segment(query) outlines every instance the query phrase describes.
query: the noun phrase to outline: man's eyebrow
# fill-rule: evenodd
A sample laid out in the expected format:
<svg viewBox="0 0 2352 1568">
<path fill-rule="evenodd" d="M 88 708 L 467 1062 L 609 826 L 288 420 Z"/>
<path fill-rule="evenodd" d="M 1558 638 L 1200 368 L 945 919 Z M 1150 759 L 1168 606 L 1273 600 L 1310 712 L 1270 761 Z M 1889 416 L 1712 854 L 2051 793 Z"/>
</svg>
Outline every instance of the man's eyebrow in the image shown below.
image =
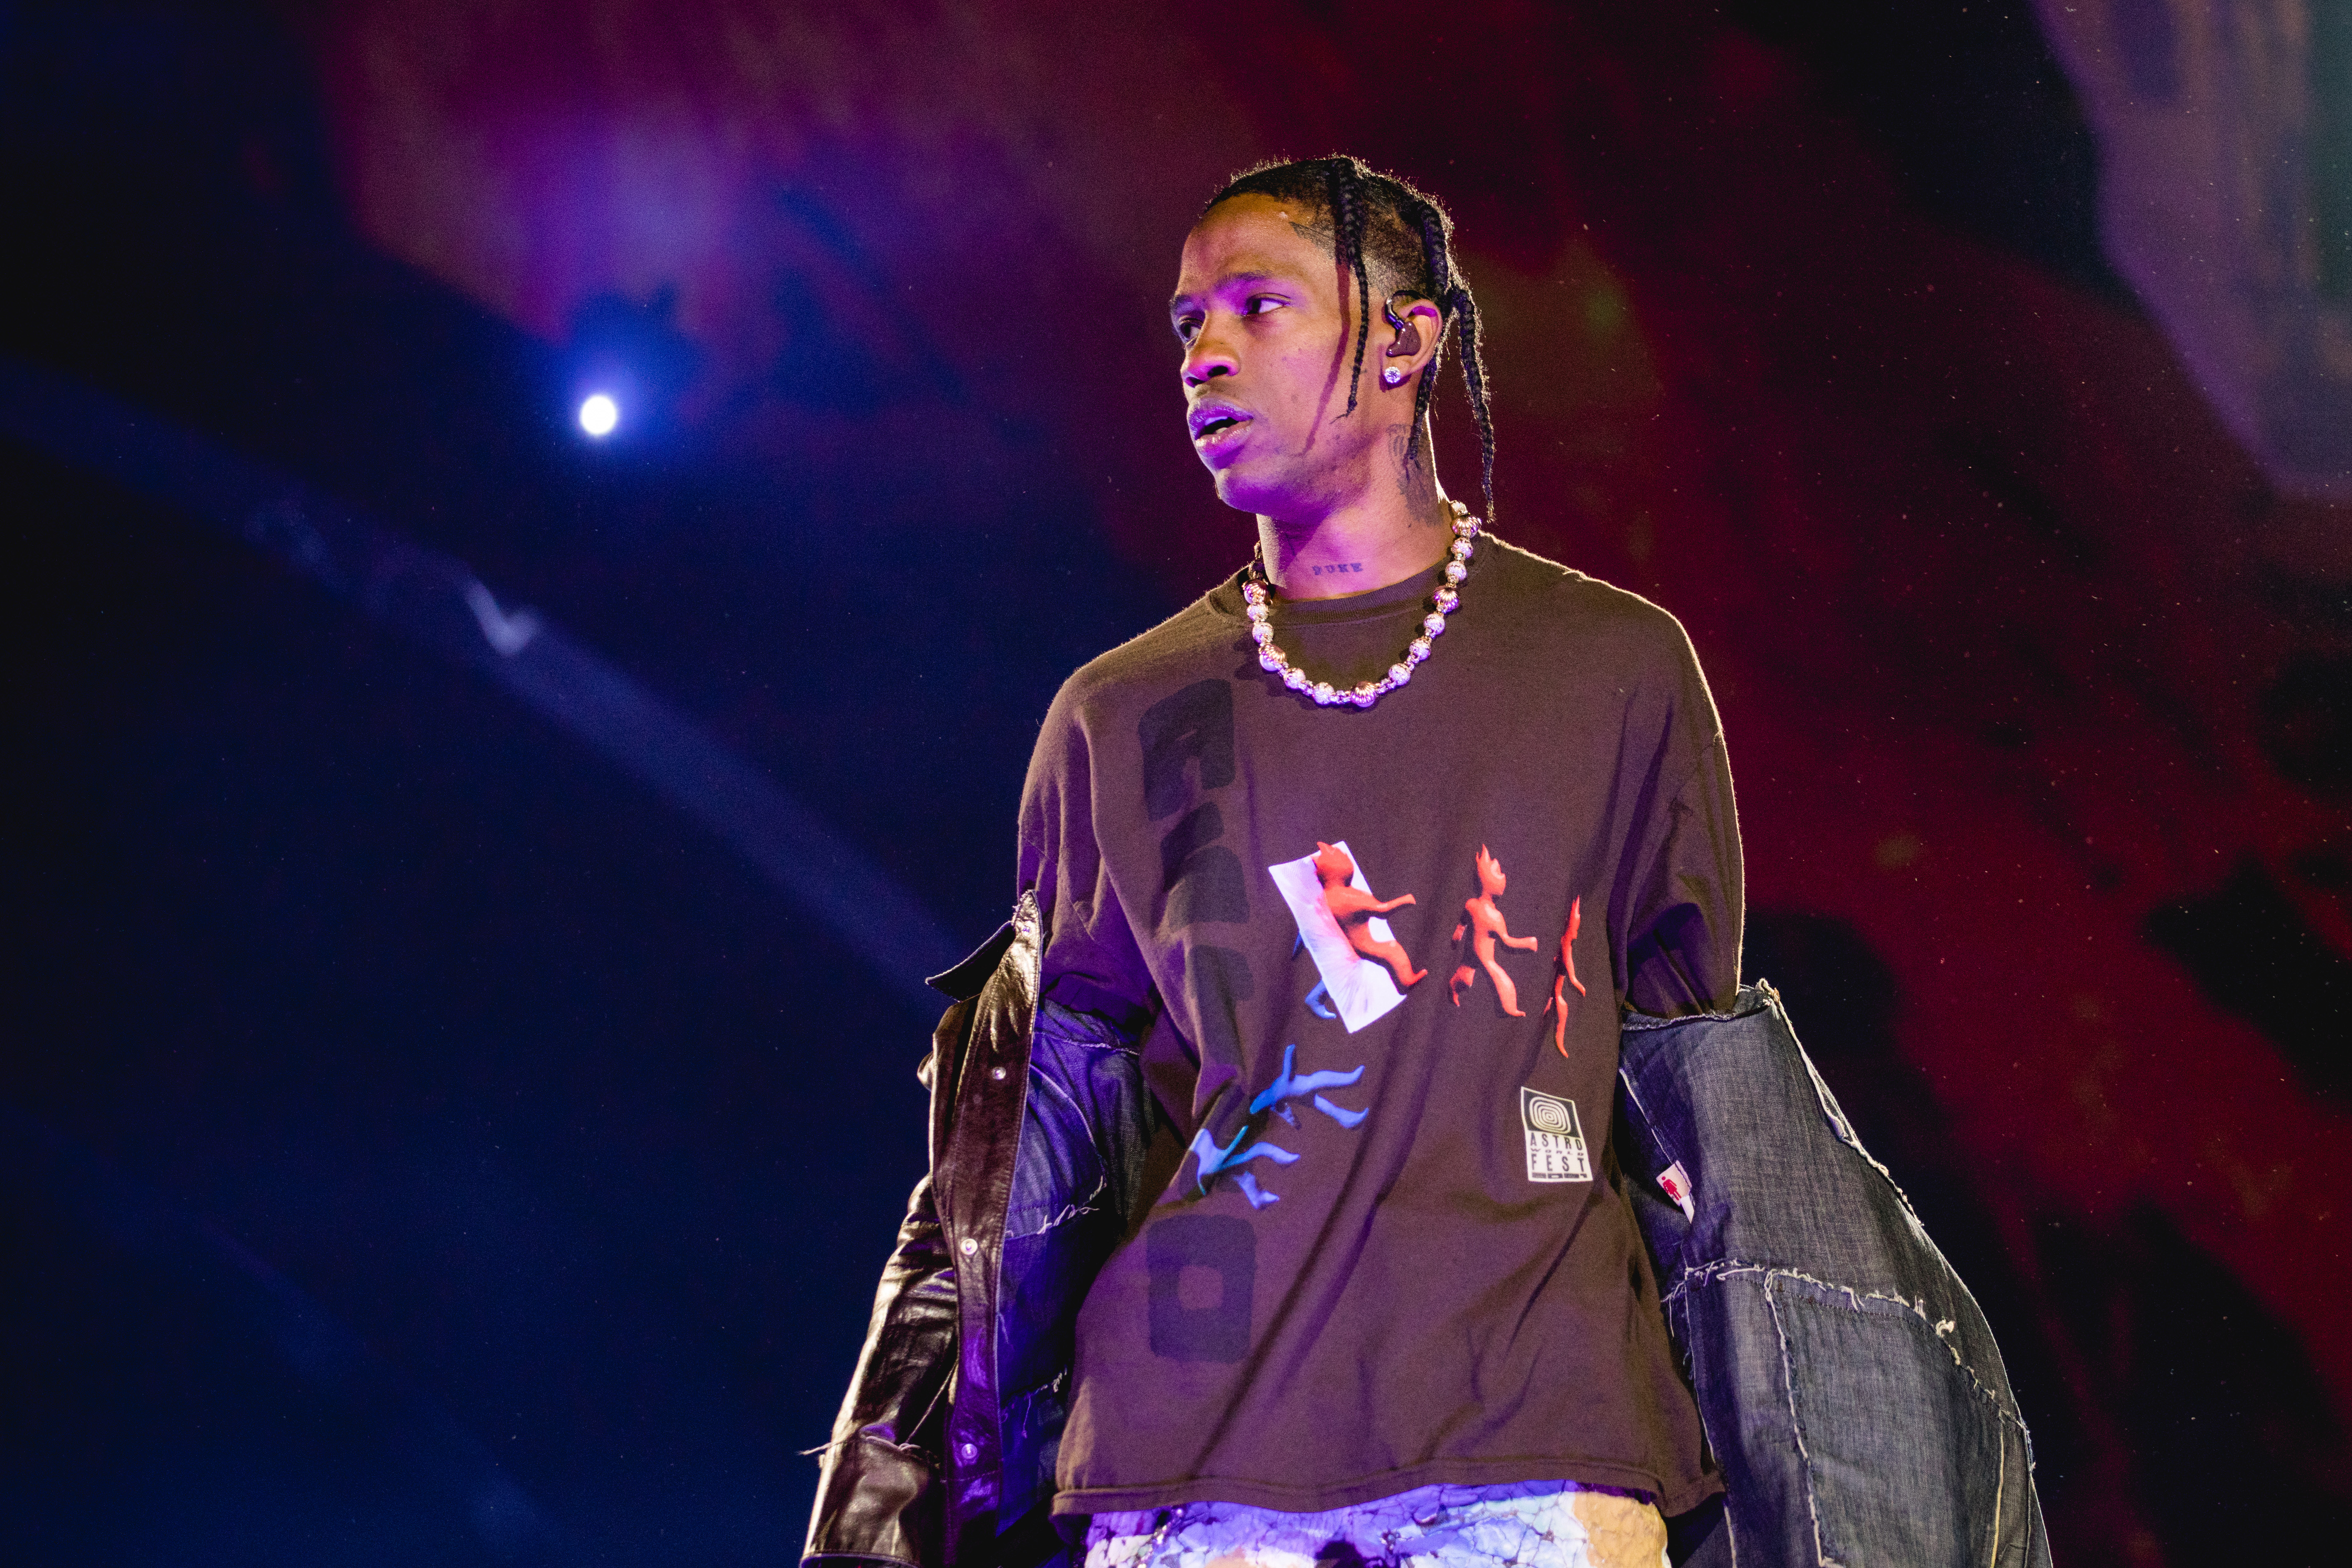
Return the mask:
<svg viewBox="0 0 2352 1568">
<path fill-rule="evenodd" d="M 1290 274 L 1263 271 L 1244 271 L 1226 275 L 1219 279 L 1202 293 L 1212 293 L 1235 285 L 1251 286 L 1266 283 L 1294 283 L 1297 280 Z M 1179 310 L 1199 295 L 1181 292 L 1171 297 L 1169 307 L 1171 313 Z"/>
</svg>

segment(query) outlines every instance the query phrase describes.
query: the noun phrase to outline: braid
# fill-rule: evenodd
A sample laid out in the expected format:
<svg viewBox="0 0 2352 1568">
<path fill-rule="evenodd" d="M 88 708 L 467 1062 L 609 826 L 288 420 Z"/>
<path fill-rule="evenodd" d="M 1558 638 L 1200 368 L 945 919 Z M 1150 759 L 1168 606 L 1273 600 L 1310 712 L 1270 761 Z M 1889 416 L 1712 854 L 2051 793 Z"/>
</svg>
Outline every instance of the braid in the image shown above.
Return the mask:
<svg viewBox="0 0 2352 1568">
<path fill-rule="evenodd" d="M 1492 524 L 1495 510 L 1493 482 L 1495 436 L 1480 342 L 1481 333 L 1475 304 L 1466 286 L 1456 285 L 1451 295 L 1462 349 L 1465 384 L 1482 447 L 1482 490 L 1487 523 Z"/>
<path fill-rule="evenodd" d="M 1402 213 L 1412 219 L 1421 237 L 1423 265 L 1442 313 L 1451 309 L 1448 295 L 1452 278 L 1444 217 L 1433 205 L 1415 196 L 1409 196 Z M 1443 323 L 1441 319 L 1438 350 L 1417 382 L 1414 411 L 1403 460 L 1409 464 L 1418 452 L 1420 433 L 1430 410 L 1442 367 Z"/>
<path fill-rule="evenodd" d="M 1370 275 L 1363 251 L 1365 226 L 1363 167 L 1354 158 L 1328 159 L 1327 177 L 1329 188 L 1338 259 L 1354 271 L 1360 297 L 1358 333 L 1352 364 L 1347 413 L 1353 414 L 1358 405 L 1358 393 L 1369 336 Z"/>
<path fill-rule="evenodd" d="M 1419 453 L 1422 426 L 1431 414 L 1449 323 L 1462 353 L 1465 387 L 1482 447 L 1481 486 L 1487 521 L 1493 521 L 1495 440 L 1488 377 L 1481 349 L 1481 324 L 1468 284 L 1459 274 L 1452 250 L 1453 223 L 1440 204 L 1402 179 L 1374 172 L 1353 156 L 1337 155 L 1325 159 L 1264 164 L 1238 175 L 1213 196 L 1202 209 L 1202 216 L 1224 200 L 1245 194 L 1265 194 L 1287 202 L 1321 203 L 1331 221 L 1335 260 L 1355 274 L 1359 297 L 1358 327 L 1350 373 L 1348 413 L 1356 410 L 1370 334 L 1370 261 L 1377 257 L 1387 281 L 1401 280 L 1400 291 L 1431 301 L 1440 312 L 1440 332 L 1430 362 L 1417 380 L 1412 423 L 1404 456 L 1408 463 Z"/>
</svg>

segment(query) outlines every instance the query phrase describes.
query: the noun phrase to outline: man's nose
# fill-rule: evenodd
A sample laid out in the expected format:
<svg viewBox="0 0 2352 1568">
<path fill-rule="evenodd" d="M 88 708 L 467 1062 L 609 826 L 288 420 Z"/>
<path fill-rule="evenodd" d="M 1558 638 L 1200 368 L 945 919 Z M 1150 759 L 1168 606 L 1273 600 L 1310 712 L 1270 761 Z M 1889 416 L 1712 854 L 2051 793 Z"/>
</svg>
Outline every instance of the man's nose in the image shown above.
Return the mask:
<svg viewBox="0 0 2352 1568">
<path fill-rule="evenodd" d="M 1228 376 L 1237 373 L 1238 365 L 1234 355 L 1229 352 L 1221 340 L 1213 340 L 1205 331 L 1188 349 L 1182 364 L 1182 378 L 1187 389 L 1202 386 L 1218 376 Z"/>
</svg>

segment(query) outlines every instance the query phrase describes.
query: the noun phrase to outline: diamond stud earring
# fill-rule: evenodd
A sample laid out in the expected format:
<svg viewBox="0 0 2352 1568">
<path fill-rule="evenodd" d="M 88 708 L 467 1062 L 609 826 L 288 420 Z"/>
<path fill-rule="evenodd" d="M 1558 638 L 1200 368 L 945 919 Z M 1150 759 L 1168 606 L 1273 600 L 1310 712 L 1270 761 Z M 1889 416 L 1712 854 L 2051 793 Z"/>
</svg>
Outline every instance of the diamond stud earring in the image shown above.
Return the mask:
<svg viewBox="0 0 2352 1568">
<path fill-rule="evenodd" d="M 1392 387 L 1398 385 L 1402 378 L 1402 371 L 1394 367 L 1388 367 L 1383 370 L 1382 376 L 1384 384 Z"/>
</svg>

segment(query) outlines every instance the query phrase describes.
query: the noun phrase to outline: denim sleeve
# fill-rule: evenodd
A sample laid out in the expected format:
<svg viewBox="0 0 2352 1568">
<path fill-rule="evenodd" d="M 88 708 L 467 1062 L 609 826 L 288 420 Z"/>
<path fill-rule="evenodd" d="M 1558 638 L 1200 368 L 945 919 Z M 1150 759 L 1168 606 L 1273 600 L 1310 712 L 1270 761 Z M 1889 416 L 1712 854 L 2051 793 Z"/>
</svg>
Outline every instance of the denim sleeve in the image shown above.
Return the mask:
<svg viewBox="0 0 2352 1568">
<path fill-rule="evenodd" d="M 1134 1037 L 1101 1017 L 1047 1000 L 1040 1004 L 1034 1028 L 1027 1090 L 1004 1233 L 997 1352 L 1003 1401 L 1004 1488 L 1001 1516 L 1011 1522 L 1052 1491 L 1066 1400 L 1076 1311 L 1102 1263 L 1121 1237 L 1139 1196 L 1150 1114 Z"/>
<path fill-rule="evenodd" d="M 1621 1155 L 1633 1179 L 1626 1186 L 1659 1269 L 1668 1319 L 1685 1354 L 1706 1434 L 1727 1482 L 1728 1521 L 1739 1561 L 2048 1568 L 2050 1554 L 2032 1477 L 2032 1446 L 1990 1325 L 1883 1165 L 1869 1154 L 1799 1042 L 1777 993 L 1759 981 L 1720 1016 L 1627 1019 L 1622 1035 Z"/>
</svg>

